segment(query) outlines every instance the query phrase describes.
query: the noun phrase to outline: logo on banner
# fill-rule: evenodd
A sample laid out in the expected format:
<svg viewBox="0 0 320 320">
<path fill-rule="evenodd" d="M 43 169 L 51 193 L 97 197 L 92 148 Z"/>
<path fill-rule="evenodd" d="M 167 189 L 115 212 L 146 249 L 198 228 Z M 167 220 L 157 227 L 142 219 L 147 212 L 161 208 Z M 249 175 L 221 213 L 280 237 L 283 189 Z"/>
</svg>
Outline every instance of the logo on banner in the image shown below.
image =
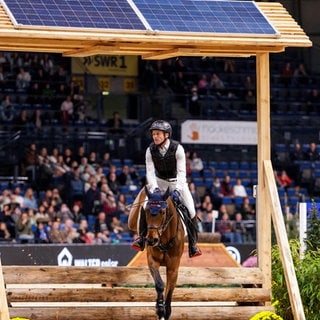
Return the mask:
<svg viewBox="0 0 320 320">
<path fill-rule="evenodd" d="M 226 246 L 226 249 L 236 261 L 240 264 L 241 262 L 241 257 L 240 253 L 238 249 L 232 246 L 228 246 L 227 248 Z"/>
<path fill-rule="evenodd" d="M 80 258 L 74 259 L 73 256 L 69 250 L 65 246 L 58 255 L 57 258 L 58 266 L 73 266 L 71 265 L 78 266 L 96 267 L 111 266 L 118 266 L 119 262 L 119 261 L 115 260 L 111 260 L 110 258 L 107 260 L 102 260 L 99 258 Z"/>
</svg>

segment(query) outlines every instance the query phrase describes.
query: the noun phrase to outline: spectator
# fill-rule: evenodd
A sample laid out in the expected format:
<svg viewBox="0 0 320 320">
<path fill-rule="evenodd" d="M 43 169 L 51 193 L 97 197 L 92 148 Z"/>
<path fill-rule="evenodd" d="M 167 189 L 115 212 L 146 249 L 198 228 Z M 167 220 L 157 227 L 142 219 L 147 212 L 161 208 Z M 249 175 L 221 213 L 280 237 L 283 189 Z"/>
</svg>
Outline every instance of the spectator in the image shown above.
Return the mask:
<svg viewBox="0 0 320 320">
<path fill-rule="evenodd" d="M 118 240 L 122 239 L 121 238 L 121 234 L 126 230 L 125 227 L 121 221 L 117 216 L 113 216 L 110 225 L 111 229 L 113 233 L 117 235 Z"/>
<path fill-rule="evenodd" d="M 65 129 L 69 121 L 71 121 L 73 118 L 74 106 L 72 99 L 70 95 L 68 95 L 62 103 L 60 107 L 62 119 L 63 127 L 64 125 Z"/>
<path fill-rule="evenodd" d="M 66 238 L 65 234 L 61 229 L 61 224 L 59 219 L 53 221 L 51 228 L 49 232 L 49 237 L 52 243 L 66 243 Z"/>
<path fill-rule="evenodd" d="M 203 95 L 207 94 L 208 86 L 209 88 L 209 84 L 206 73 L 202 74 L 198 82 L 197 86 L 197 90 L 199 95 Z"/>
<path fill-rule="evenodd" d="M 34 210 L 38 210 L 38 203 L 33 190 L 30 186 L 29 188 L 27 188 L 24 194 L 24 208 L 30 208 Z"/>
<path fill-rule="evenodd" d="M 67 220 L 72 220 L 74 223 L 74 216 L 70 209 L 67 205 L 66 203 L 62 203 L 60 207 L 60 208 L 57 213 L 57 217 L 63 224 L 66 223 Z"/>
<path fill-rule="evenodd" d="M 213 203 L 212 202 L 210 195 L 206 194 L 203 198 L 202 202 L 201 203 L 201 209 L 202 211 L 206 210 L 208 205 Z"/>
<path fill-rule="evenodd" d="M 7 228 L 7 227 L 6 223 L 1 221 L 0 224 L 0 242 L 11 242 L 12 240 L 10 233 Z"/>
<path fill-rule="evenodd" d="M 225 212 L 222 216 L 221 219 L 222 220 L 217 221 L 217 228 L 219 232 L 221 235 L 221 241 L 223 242 L 234 243 L 234 237 L 233 226 L 232 222 L 229 217 L 229 214 Z"/>
<path fill-rule="evenodd" d="M 235 197 L 247 197 L 247 192 L 245 187 L 242 183 L 241 177 L 236 179 L 236 183 L 233 187 L 233 193 Z"/>
<path fill-rule="evenodd" d="M 37 221 L 36 226 L 36 228 L 34 232 L 34 242 L 37 243 L 42 244 L 46 244 L 51 243 L 50 237 L 49 234 L 48 225 L 45 223 L 41 221 Z"/>
<path fill-rule="evenodd" d="M 306 105 L 308 113 L 314 112 L 318 114 L 319 114 L 320 110 L 320 97 L 319 90 L 316 88 L 312 88 L 306 99 Z"/>
<path fill-rule="evenodd" d="M 219 97 L 223 95 L 224 94 L 225 86 L 223 82 L 216 73 L 213 73 L 211 77 L 209 85 L 210 91 L 213 94 L 218 96 Z"/>
<path fill-rule="evenodd" d="M 84 205 L 83 210 L 84 214 L 86 217 L 90 215 L 96 216 L 101 210 L 101 198 L 100 191 L 97 187 L 97 183 L 93 180 L 90 185 L 90 188 L 85 192 L 84 199 Z"/>
<path fill-rule="evenodd" d="M 111 171 L 108 176 L 108 184 L 110 188 L 113 193 L 113 194 L 117 195 L 119 191 L 118 192 L 119 188 L 120 184 L 119 184 L 116 173 L 112 171 Z"/>
<path fill-rule="evenodd" d="M 256 222 L 255 224 L 256 218 L 256 212 L 254 206 L 250 204 L 250 200 L 248 196 L 242 199 L 244 200 L 240 206 L 239 211 L 242 215 L 243 219 L 246 222 L 245 225 L 247 233 L 247 238 L 249 242 L 255 242 L 256 240 Z"/>
<path fill-rule="evenodd" d="M 130 191 L 134 191 L 137 190 L 137 181 L 138 177 L 134 167 L 129 167 L 128 165 L 124 165 L 121 172 L 118 176 L 118 181 L 120 186 L 128 186 Z"/>
<path fill-rule="evenodd" d="M 221 184 L 221 190 L 224 198 L 225 197 L 234 197 L 233 189 L 233 185 L 232 185 L 230 176 L 228 175 L 226 175 L 223 180 Z"/>
<path fill-rule="evenodd" d="M 200 195 L 194 183 L 195 182 L 189 182 L 189 189 L 193 198 L 194 204 L 195 204 L 195 208 L 196 210 L 201 208 L 201 200 Z"/>
<path fill-rule="evenodd" d="M 90 231 L 88 226 L 88 222 L 86 219 L 82 219 L 80 222 L 79 228 L 77 230 L 78 236 L 72 241 L 75 243 L 79 242 L 80 243 L 92 244 L 95 243 L 95 237 L 94 233 Z"/>
<path fill-rule="evenodd" d="M 104 211 L 100 211 L 97 216 L 95 220 L 94 229 L 96 239 L 98 243 L 109 243 L 111 242 L 110 235 L 110 231 L 107 222 L 106 218 L 106 214 Z"/>
<path fill-rule="evenodd" d="M 29 88 L 31 80 L 31 76 L 29 72 L 25 70 L 25 68 L 24 67 L 20 67 L 19 72 L 16 78 L 16 87 L 18 91 L 25 90 Z"/>
<path fill-rule="evenodd" d="M 209 189 L 209 192 L 210 196 L 215 208 L 219 208 L 222 202 L 223 195 L 222 186 L 221 182 L 219 177 L 215 177 L 212 185 Z"/>
<path fill-rule="evenodd" d="M 196 171 L 200 173 L 202 176 L 203 172 L 204 166 L 202 159 L 198 156 L 197 152 L 193 151 L 191 154 L 190 159 L 191 157 L 191 164 L 190 166 L 192 171 Z"/>
<path fill-rule="evenodd" d="M 107 121 L 106 125 L 110 132 L 115 133 L 122 133 L 124 132 L 123 125 L 123 121 L 120 116 L 120 114 L 118 111 L 114 111 L 116 112 L 113 112 L 112 118 L 111 118 Z"/>
<path fill-rule="evenodd" d="M 1 120 L 3 123 L 12 123 L 15 121 L 16 117 L 16 111 L 11 99 L 12 98 L 8 95 L 7 94 L 1 104 L 0 108 L 0 112 Z"/>
<path fill-rule="evenodd" d="M 14 240 L 12 241 L 16 241 L 17 232 L 16 231 L 16 222 L 13 216 L 13 211 L 10 205 L 11 204 L 5 204 L 4 203 L 3 208 L 0 214 L 0 221 L 5 223 L 7 229 L 10 234 L 10 238 Z"/>
<path fill-rule="evenodd" d="M 303 63 L 299 63 L 293 73 L 293 84 L 296 86 L 304 86 L 308 84 L 309 82 L 309 76 L 306 71 Z"/>
<path fill-rule="evenodd" d="M 23 162 L 22 167 L 22 174 L 24 175 L 28 175 L 29 179 L 32 183 L 36 181 L 38 168 L 39 163 L 39 159 L 37 151 L 37 148 L 35 143 L 31 143 L 25 153 Z"/>
<path fill-rule="evenodd" d="M 22 212 L 20 216 L 17 221 L 18 240 L 22 243 L 29 243 L 34 242 L 34 235 L 32 229 L 32 224 L 27 212 Z"/>
<path fill-rule="evenodd" d="M 122 214 L 129 215 L 130 209 L 128 206 L 129 204 L 127 203 L 126 196 L 124 193 L 120 193 L 118 196 L 117 201 L 117 211 L 121 213 Z"/>
<path fill-rule="evenodd" d="M 233 227 L 232 229 L 234 233 L 234 242 L 237 243 L 243 243 L 246 235 L 246 232 L 245 223 L 243 222 L 242 215 L 240 212 L 236 212 L 235 215 L 235 221 L 233 221 Z"/>
<path fill-rule="evenodd" d="M 287 170 L 282 170 L 279 176 L 278 175 L 278 179 L 281 184 L 281 188 L 285 188 L 286 189 L 290 187 L 293 182 L 291 178 L 288 175 L 286 171 Z"/>
<path fill-rule="evenodd" d="M 51 218 L 47 212 L 47 208 L 42 204 L 40 204 L 36 213 L 34 217 L 36 222 L 41 222 L 47 224 L 49 224 L 51 222 Z M 34 209 L 30 209 L 27 211 L 33 211 L 34 213 Z"/>
<path fill-rule="evenodd" d="M 189 112 L 191 116 L 200 116 L 201 114 L 201 106 L 199 102 L 200 100 L 200 98 L 196 84 L 191 87 L 191 95 L 189 101 Z"/>
<path fill-rule="evenodd" d="M 290 86 L 292 82 L 293 72 L 292 67 L 290 62 L 286 62 L 281 72 L 281 81 L 286 87 Z"/>
<path fill-rule="evenodd" d="M 82 206 L 81 208 L 82 203 L 78 201 L 76 201 L 73 205 L 71 210 L 73 218 L 72 218 L 75 223 L 78 224 L 82 219 L 86 219 L 84 215 L 83 216 Z"/>
<path fill-rule="evenodd" d="M 69 181 L 68 184 L 67 191 L 68 189 L 67 196 L 69 205 L 71 206 L 76 202 L 83 202 L 83 199 L 85 190 L 85 186 L 83 181 L 80 176 L 80 171 L 78 167 L 77 167 L 71 172 L 71 176 Z"/>
<path fill-rule="evenodd" d="M 311 142 L 310 144 L 309 142 L 309 146 L 305 153 L 305 160 L 312 161 L 318 161 L 319 159 L 319 152 L 317 150 L 317 146 L 315 142 Z"/>
<path fill-rule="evenodd" d="M 292 162 L 296 161 L 300 161 L 305 160 L 305 155 L 302 148 L 300 143 L 299 142 L 295 142 L 293 150 L 290 153 L 290 158 Z"/>
<path fill-rule="evenodd" d="M 103 155 L 100 165 L 105 169 L 110 167 L 112 162 L 111 159 L 110 153 L 109 152 L 105 152 Z"/>
</svg>

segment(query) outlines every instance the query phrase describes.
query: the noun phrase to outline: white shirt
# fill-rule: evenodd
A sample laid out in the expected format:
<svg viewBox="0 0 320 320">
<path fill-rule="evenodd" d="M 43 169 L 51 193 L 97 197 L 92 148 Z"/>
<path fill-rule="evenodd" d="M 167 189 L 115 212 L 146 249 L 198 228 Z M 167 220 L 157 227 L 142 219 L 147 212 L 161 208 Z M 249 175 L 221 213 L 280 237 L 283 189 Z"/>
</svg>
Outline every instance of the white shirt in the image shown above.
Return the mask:
<svg viewBox="0 0 320 320">
<path fill-rule="evenodd" d="M 183 147 L 179 144 L 175 153 L 177 170 L 177 174 L 176 179 L 177 177 L 176 188 L 178 191 L 182 190 L 186 181 L 186 165 L 185 152 Z M 158 186 L 156 175 L 156 171 L 150 150 L 149 146 L 146 151 L 146 176 L 151 193 Z M 168 138 L 165 144 L 159 151 L 164 156 L 170 146 L 170 141 Z"/>
</svg>

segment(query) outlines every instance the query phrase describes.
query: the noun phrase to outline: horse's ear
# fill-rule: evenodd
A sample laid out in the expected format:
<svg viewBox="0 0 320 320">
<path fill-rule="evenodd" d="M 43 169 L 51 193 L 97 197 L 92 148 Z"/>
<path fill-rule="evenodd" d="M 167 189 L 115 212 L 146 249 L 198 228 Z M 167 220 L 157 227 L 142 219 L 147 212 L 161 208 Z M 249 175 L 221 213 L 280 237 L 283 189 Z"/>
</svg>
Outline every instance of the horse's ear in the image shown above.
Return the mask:
<svg viewBox="0 0 320 320">
<path fill-rule="evenodd" d="M 147 187 L 145 185 L 145 192 L 148 198 L 150 199 L 150 193 Z"/>
<path fill-rule="evenodd" d="M 168 187 L 164 195 L 163 194 L 163 199 L 166 200 L 167 200 L 170 194 L 169 187 Z"/>
</svg>

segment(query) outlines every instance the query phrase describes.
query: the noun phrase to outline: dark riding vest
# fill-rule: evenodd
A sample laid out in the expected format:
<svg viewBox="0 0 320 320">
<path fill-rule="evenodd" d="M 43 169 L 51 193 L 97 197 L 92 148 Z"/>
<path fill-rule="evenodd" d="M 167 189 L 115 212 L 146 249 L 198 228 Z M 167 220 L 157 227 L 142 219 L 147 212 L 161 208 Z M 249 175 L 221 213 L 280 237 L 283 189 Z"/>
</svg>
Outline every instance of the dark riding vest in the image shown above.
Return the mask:
<svg viewBox="0 0 320 320">
<path fill-rule="evenodd" d="M 168 149 L 165 155 L 163 157 L 158 148 L 153 142 L 149 145 L 152 158 L 156 171 L 156 176 L 160 178 L 165 180 L 172 179 L 177 177 L 177 167 L 175 154 L 178 146 L 179 142 L 172 140 L 170 140 L 170 144 Z"/>
</svg>

